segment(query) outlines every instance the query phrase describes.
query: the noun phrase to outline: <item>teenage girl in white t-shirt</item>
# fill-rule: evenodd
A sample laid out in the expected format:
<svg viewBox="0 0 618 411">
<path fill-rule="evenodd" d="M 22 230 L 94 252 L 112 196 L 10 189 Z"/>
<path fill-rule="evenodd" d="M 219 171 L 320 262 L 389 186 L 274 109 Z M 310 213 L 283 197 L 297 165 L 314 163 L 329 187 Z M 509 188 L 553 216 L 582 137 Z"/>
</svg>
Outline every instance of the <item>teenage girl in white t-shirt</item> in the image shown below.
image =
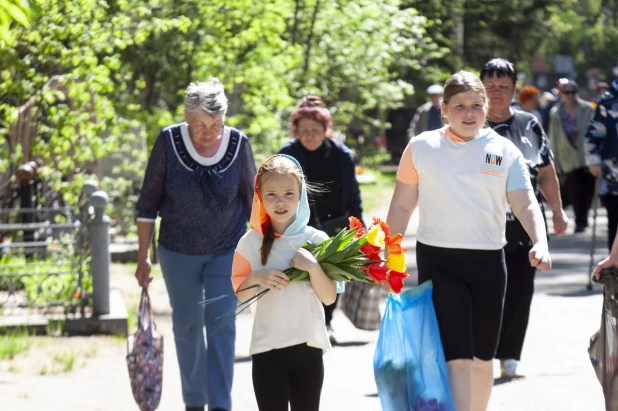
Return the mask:
<svg viewBox="0 0 618 411">
<path fill-rule="evenodd" d="M 334 303 L 338 286 L 324 272 L 314 256 L 301 247 L 308 241 L 317 244 L 329 238 L 325 233 L 307 225 L 310 213 L 307 197 L 307 187 L 299 164 L 291 157 L 284 155 L 275 155 L 264 162 L 257 172 L 251 219 L 252 230 L 248 231 L 240 240 L 235 253 L 232 270 L 232 282 L 239 299 L 244 302 L 266 288 L 271 290 L 257 301 L 250 351 L 253 364 L 253 386 L 260 411 L 288 411 L 288 403 L 293 411 L 318 411 L 324 374 L 322 354 L 330 348 L 322 304 L 328 305 Z M 310 281 L 289 282 L 283 270 L 292 267 L 309 272 Z M 260 287 L 238 292 L 256 284 Z"/>
<path fill-rule="evenodd" d="M 417 205 L 420 213 L 416 252 L 419 282 L 433 281 L 433 299 L 448 367 L 449 380 L 457 411 L 478 411 L 486 409 L 493 384 L 492 361 L 497 347 L 505 288 L 506 273 L 503 250 L 507 200 L 534 244 L 529 256 L 530 264 L 547 273 L 551 266 L 543 217 L 532 189 L 526 165 L 520 151 L 507 139 L 484 127 L 488 108 L 486 91 L 481 81 L 472 73 L 460 71 L 449 78 L 445 85 L 441 111 L 448 125 L 439 130 L 423 133 L 411 140 L 402 157 L 387 220 L 392 232 L 404 232 Z"/>
</svg>

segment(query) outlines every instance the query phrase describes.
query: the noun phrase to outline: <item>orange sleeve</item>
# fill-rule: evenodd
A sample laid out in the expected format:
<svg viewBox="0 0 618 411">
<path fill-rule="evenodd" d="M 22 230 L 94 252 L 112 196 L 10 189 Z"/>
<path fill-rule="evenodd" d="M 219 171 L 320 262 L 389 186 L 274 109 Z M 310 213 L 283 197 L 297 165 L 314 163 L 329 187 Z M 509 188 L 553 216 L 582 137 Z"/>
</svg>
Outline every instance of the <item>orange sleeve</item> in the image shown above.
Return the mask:
<svg viewBox="0 0 618 411">
<path fill-rule="evenodd" d="M 249 275 L 252 271 L 251 265 L 249 261 L 243 256 L 239 253 L 235 252 L 233 261 L 232 270 L 232 274 L 231 278 L 233 289 L 237 293 L 239 288 Z"/>
<path fill-rule="evenodd" d="M 397 180 L 398 180 L 406 184 L 419 184 L 419 176 L 414 164 L 412 154 L 411 143 L 409 143 L 406 148 L 401 158 L 397 173 Z"/>
</svg>

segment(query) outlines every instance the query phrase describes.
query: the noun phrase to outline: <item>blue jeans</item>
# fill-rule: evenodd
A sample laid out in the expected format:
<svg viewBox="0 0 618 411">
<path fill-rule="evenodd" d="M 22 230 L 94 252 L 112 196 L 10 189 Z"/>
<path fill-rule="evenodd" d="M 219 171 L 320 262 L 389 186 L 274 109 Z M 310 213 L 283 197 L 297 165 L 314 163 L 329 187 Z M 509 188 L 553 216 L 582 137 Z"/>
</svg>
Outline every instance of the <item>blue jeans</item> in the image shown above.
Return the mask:
<svg viewBox="0 0 618 411">
<path fill-rule="evenodd" d="M 174 252 L 159 245 L 159 258 L 171 305 L 174 337 L 179 365 L 184 402 L 187 406 L 198 407 L 208 404 L 208 409 L 221 408 L 231 411 L 231 392 L 235 354 L 235 319 L 232 314 L 216 321 L 217 317 L 235 309 L 237 302 L 236 296 L 232 296 L 203 307 L 199 305 L 200 301 L 233 292 L 231 281 L 231 271 L 234 249 L 229 249 L 217 254 L 195 256 Z"/>
</svg>

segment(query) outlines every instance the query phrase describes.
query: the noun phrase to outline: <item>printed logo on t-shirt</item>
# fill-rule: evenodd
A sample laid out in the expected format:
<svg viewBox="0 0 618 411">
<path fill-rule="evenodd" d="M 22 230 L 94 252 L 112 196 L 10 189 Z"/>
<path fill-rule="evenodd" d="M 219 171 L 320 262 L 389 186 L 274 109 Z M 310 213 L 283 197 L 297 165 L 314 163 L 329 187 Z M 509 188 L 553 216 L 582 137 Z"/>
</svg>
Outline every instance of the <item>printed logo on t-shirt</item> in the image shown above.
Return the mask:
<svg viewBox="0 0 618 411">
<path fill-rule="evenodd" d="M 480 173 L 486 175 L 502 178 L 504 177 L 504 171 L 502 166 L 503 160 L 503 156 L 495 154 L 487 153 L 485 155 L 485 163 L 481 165 Z"/>
<path fill-rule="evenodd" d="M 493 154 L 486 154 L 486 156 L 485 163 L 488 164 L 500 166 L 502 162 L 502 156 L 500 156 Z"/>
</svg>

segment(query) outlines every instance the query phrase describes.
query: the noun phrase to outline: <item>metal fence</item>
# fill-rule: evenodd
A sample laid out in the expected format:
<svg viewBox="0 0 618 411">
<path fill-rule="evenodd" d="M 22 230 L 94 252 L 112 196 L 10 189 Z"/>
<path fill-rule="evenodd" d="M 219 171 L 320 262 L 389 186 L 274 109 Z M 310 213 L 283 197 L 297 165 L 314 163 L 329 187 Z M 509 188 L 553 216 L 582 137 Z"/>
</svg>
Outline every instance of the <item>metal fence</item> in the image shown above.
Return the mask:
<svg viewBox="0 0 618 411">
<path fill-rule="evenodd" d="M 40 207 L 0 209 L 0 234 L 3 238 L 0 244 L 0 308 L 4 311 L 10 308 L 42 308 L 63 307 L 67 310 L 84 312 L 85 307 L 94 299 L 95 313 L 104 314 L 109 313 L 109 218 L 103 214 L 109 198 L 104 192 L 98 190 L 96 181 L 90 180 L 84 183 L 78 205 L 72 206 Z"/>
</svg>

